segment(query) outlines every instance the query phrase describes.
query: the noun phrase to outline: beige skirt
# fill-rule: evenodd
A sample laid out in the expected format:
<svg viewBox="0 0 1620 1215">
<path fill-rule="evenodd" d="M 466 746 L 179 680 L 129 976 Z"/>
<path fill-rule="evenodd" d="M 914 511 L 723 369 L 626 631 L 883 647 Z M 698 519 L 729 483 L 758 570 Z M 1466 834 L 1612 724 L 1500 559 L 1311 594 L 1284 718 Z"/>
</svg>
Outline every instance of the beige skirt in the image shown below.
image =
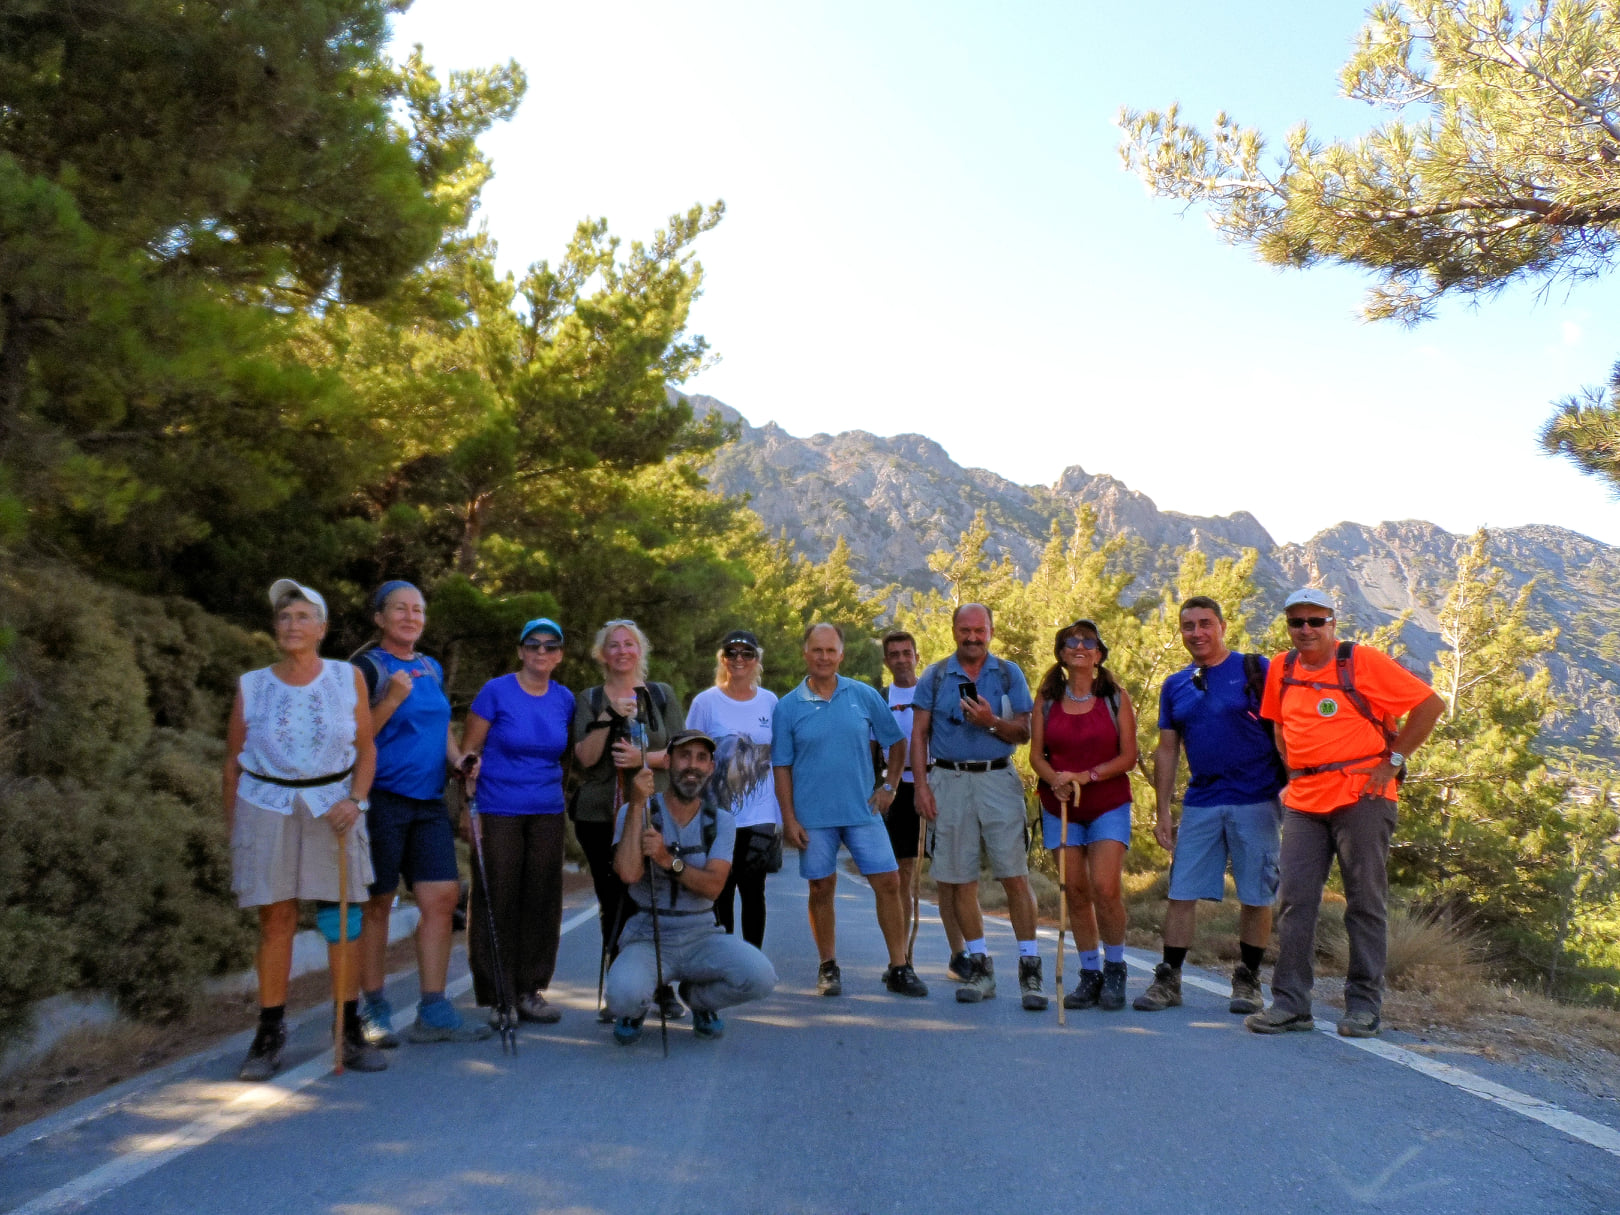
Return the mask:
<svg viewBox="0 0 1620 1215">
<path fill-rule="evenodd" d="M 339 901 L 339 841 L 326 818 L 314 819 L 300 797 L 291 814 L 283 814 L 237 799 L 232 838 L 233 887 L 240 907 L 256 907 L 293 899 Z M 366 818 L 362 814 L 345 835 L 348 901 L 359 904 L 368 897 L 367 887 L 374 879 Z"/>
</svg>

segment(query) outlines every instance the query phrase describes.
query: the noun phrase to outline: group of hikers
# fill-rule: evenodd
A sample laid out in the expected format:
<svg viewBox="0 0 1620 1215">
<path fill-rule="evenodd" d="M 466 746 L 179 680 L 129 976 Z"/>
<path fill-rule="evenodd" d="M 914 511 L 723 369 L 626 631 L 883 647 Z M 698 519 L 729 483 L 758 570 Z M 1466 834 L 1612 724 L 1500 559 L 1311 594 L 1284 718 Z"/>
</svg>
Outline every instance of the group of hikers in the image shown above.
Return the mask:
<svg viewBox="0 0 1620 1215">
<path fill-rule="evenodd" d="M 1131 842 L 1131 769 L 1138 764 L 1136 706 L 1108 668 L 1109 647 L 1090 619 L 1056 631 L 1051 664 L 1033 693 L 1021 668 L 994 653 L 991 608 L 963 603 L 951 616 L 955 651 L 921 671 L 915 638 L 899 629 L 883 635 L 884 692 L 839 674 L 845 639 L 838 624 L 814 623 L 803 634 L 804 681 L 779 699 L 760 684 L 764 651 L 751 631 L 735 629 L 717 647 L 715 681 L 684 710 L 670 686 L 648 680 L 649 639 L 631 619 L 608 620 L 590 646 L 603 680 L 578 697 L 552 678 L 565 650 L 563 627 L 542 616 L 519 630 L 519 668 L 482 686 L 457 737 L 440 665 L 417 650 L 428 609 L 415 585 L 391 580 L 372 596 L 376 641 L 347 662 L 320 657 L 328 609 L 317 591 L 284 578 L 269 589 L 279 662 L 242 676 L 230 720 L 222 787 L 239 905 L 259 909 L 259 1025 L 239 1076 L 260 1081 L 275 1074 L 286 1041 L 285 1004 L 299 900 L 313 900 L 330 955 L 340 1065 L 375 1072 L 400 1040 L 384 988 L 389 916 L 402 878 L 416 899 L 419 999 L 410 1042 L 514 1040 L 516 1023 L 560 1020 L 548 999 L 561 933 L 566 819 L 571 821 L 595 889 L 601 930 L 600 1018 L 628 1046 L 655 1007 L 663 1024 L 691 1013 L 695 1037 L 721 1037 L 723 1009 L 769 995 L 778 976 L 763 952 L 766 880 L 795 848 L 818 957 L 817 994 L 841 995 L 834 903 L 841 846 L 870 885 L 888 958 L 883 987 L 906 998 L 929 994 L 913 963 L 915 867 L 930 857 L 957 1002 L 976 1003 L 997 995 L 977 886 L 985 870 L 1002 885 L 1016 942 L 1022 1008 L 1046 1010 L 1023 783 L 1011 759 L 1024 743 L 1040 787 L 1042 845 L 1055 854 L 1081 972 L 1063 1008 L 1120 1011 L 1126 1002 L 1124 859 Z M 1228 651 L 1221 605 L 1200 595 L 1180 605 L 1179 635 L 1191 661 L 1159 689 L 1155 838 L 1173 855 L 1161 961 L 1134 1008 L 1151 1012 L 1178 1005 L 1197 901 L 1222 899 L 1229 867 L 1242 909 L 1229 1009 L 1258 1034 L 1312 1029 L 1315 924 L 1333 858 L 1343 877 L 1350 959 L 1339 1034 L 1378 1035 L 1386 943 L 1387 859 L 1406 759 L 1428 736 L 1445 706 L 1426 684 L 1375 648 L 1338 641 L 1332 594 L 1304 587 L 1283 608 L 1292 648 L 1275 659 Z M 491 1010 L 488 1023 L 466 1019 L 445 994 L 460 879 L 446 787 L 452 774 L 464 787 L 473 860 L 468 952 L 476 1004 Z M 1278 908 L 1271 1006 L 1264 1007 L 1259 972 Z M 1182 749 L 1190 771 L 1178 823 L 1172 812 Z"/>
</svg>

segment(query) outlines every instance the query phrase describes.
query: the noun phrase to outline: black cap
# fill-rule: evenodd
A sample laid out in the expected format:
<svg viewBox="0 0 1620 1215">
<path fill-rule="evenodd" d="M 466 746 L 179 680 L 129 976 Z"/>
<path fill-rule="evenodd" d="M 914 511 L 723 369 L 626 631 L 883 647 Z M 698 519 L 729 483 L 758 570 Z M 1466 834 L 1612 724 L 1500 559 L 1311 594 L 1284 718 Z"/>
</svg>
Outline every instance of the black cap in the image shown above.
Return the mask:
<svg viewBox="0 0 1620 1215">
<path fill-rule="evenodd" d="M 706 745 L 712 756 L 718 748 L 715 741 L 710 735 L 703 731 L 695 729 L 686 729 L 677 732 L 669 737 L 667 744 L 667 753 L 672 754 L 680 747 L 693 742 L 699 742 Z"/>
<path fill-rule="evenodd" d="M 738 629 L 730 632 L 721 640 L 721 648 L 736 645 L 745 645 L 757 652 L 761 648 L 757 639 L 750 631 Z"/>
</svg>

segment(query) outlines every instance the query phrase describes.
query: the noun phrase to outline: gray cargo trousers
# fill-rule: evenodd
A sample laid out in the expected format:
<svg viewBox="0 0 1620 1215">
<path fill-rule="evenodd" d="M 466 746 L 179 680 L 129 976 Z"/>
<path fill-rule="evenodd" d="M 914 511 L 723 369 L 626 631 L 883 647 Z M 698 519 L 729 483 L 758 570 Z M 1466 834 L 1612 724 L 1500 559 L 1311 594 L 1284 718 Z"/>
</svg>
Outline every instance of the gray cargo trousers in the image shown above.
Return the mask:
<svg viewBox="0 0 1620 1215">
<path fill-rule="evenodd" d="M 738 936 L 729 935 L 713 923 L 712 912 L 705 912 L 700 925 L 676 916 L 661 916 L 662 972 L 666 983 L 687 982 L 686 1000 L 695 1009 L 711 1012 L 769 996 L 777 983 L 776 972 L 764 954 Z M 643 913 L 632 917 L 621 936 L 620 951 L 606 976 L 605 1003 L 614 1018 L 645 1016 L 657 984 L 657 970 L 650 918 Z"/>
</svg>

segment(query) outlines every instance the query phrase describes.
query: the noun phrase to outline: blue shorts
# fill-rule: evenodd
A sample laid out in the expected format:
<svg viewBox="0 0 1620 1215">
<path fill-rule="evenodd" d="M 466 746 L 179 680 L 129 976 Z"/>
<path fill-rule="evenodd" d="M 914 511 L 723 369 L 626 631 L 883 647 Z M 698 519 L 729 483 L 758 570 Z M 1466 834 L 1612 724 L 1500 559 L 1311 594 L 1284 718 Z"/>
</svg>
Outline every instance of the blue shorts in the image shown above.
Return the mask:
<svg viewBox="0 0 1620 1215">
<path fill-rule="evenodd" d="M 403 875 L 408 888 L 418 882 L 459 881 L 453 834 L 444 799 L 414 799 L 375 788 L 370 794 L 367 821 L 375 879 L 368 889 L 372 896 L 395 892 Z"/>
<path fill-rule="evenodd" d="M 1280 802 L 1275 799 L 1261 803 L 1204 807 L 1184 806 L 1175 844 L 1168 897 L 1174 901 L 1221 900 L 1225 889 L 1225 873 L 1228 856 L 1240 903 L 1246 906 L 1271 906 L 1278 892 L 1281 823 L 1283 815 Z"/>
<path fill-rule="evenodd" d="M 847 846 L 859 872 L 865 876 L 896 871 L 898 866 L 884 821 L 880 816 L 874 815 L 861 825 L 818 828 L 807 827 L 808 845 L 799 855 L 799 870 L 801 878 L 814 881 L 835 874 L 837 854 L 840 842 Z"/>
<path fill-rule="evenodd" d="M 1089 822 L 1069 821 L 1067 846 L 1083 847 L 1102 840 L 1112 840 L 1124 844 L 1128 850 L 1131 840 L 1131 803 L 1127 802 Z M 1057 850 L 1062 823 L 1059 817 L 1042 810 L 1042 831 L 1043 845 L 1049 850 Z"/>
</svg>

